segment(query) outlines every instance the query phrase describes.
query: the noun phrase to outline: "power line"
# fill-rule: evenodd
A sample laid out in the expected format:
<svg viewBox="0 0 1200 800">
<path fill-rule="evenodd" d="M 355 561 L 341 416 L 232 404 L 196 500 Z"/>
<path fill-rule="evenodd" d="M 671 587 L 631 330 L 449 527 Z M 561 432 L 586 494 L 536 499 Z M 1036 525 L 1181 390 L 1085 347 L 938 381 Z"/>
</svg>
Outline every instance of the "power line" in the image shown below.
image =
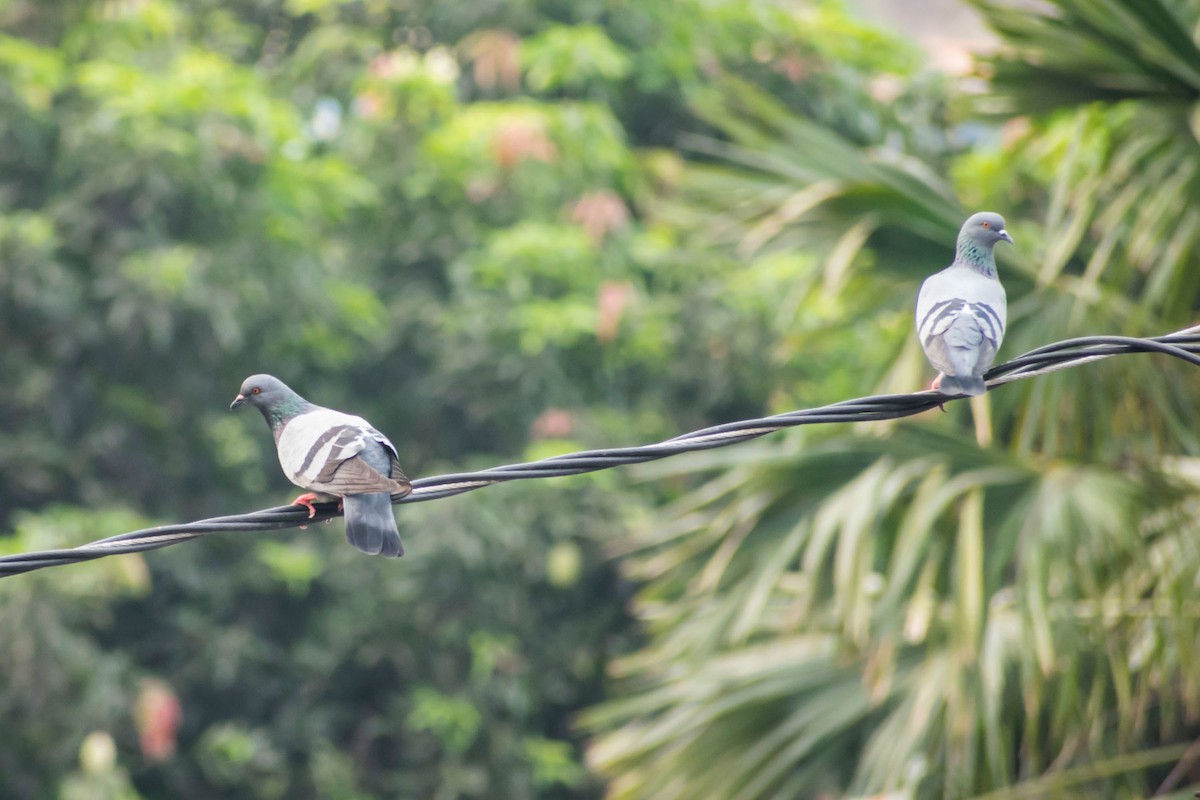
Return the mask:
<svg viewBox="0 0 1200 800">
<path fill-rule="evenodd" d="M 392 500 L 399 504 L 437 500 L 506 481 L 567 476 L 660 459 L 679 454 L 733 445 L 787 428 L 810 424 L 849 423 L 894 419 L 915 415 L 955 399 L 930 390 L 916 393 L 867 397 L 760 418 L 721 424 L 648 445 L 586 451 L 477 471 L 415 479 L 412 493 Z M 316 516 L 310 519 L 307 510 L 298 506 L 284 506 L 248 513 L 139 530 L 108 537 L 74 548 L 0 556 L 0 577 L 113 555 L 153 550 L 214 533 L 273 531 L 341 516 L 336 503 L 318 503 Z M 1038 348 L 991 369 L 984 377 L 989 388 L 1073 367 L 1117 355 L 1136 353 L 1163 353 L 1200 367 L 1200 325 L 1160 337 L 1094 336 L 1065 340 Z"/>
</svg>

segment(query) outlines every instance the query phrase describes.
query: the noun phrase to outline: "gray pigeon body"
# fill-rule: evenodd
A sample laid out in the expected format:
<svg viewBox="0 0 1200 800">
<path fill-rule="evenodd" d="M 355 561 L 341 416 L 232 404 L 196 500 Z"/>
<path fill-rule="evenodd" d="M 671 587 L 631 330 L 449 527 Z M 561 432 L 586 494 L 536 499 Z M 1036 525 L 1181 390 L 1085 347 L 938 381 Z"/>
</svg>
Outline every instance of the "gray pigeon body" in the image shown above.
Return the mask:
<svg viewBox="0 0 1200 800">
<path fill-rule="evenodd" d="M 230 409 L 249 403 L 258 408 L 271 427 L 283 471 L 294 484 L 313 493 L 313 497 L 303 496 L 296 502 L 303 504 L 314 499 L 343 498 L 347 541 L 362 552 L 395 557 L 404 553 L 391 505 L 391 496 L 411 493 L 411 485 L 401 469 L 395 448 L 387 438 L 364 419 L 310 403 L 273 376 L 260 374 L 246 378 Z"/>
<path fill-rule="evenodd" d="M 1001 216 L 991 212 L 980 212 L 968 218 L 959 232 L 955 259 L 950 267 L 929 277 L 922 285 L 917 300 L 915 319 L 920 342 L 929 361 L 940 373 L 932 387 L 946 395 L 981 395 L 987 390 L 982 376 L 992 365 L 1004 336 L 1006 321 L 1006 294 L 998 279 L 993 249 L 997 241 L 1013 242 Z"/>
</svg>

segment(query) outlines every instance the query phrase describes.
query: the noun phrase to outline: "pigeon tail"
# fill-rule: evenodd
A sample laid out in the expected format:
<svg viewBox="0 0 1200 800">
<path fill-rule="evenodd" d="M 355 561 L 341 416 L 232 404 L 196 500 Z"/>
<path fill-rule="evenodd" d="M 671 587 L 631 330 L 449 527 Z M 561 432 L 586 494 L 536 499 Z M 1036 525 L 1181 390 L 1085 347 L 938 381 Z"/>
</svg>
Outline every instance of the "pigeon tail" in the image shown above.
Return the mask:
<svg viewBox="0 0 1200 800">
<path fill-rule="evenodd" d="M 345 530 L 347 542 L 364 553 L 389 557 L 400 557 L 404 552 L 391 504 L 390 495 L 385 492 L 344 496 Z"/>
<path fill-rule="evenodd" d="M 954 396 L 960 395 L 971 396 L 978 396 L 986 393 L 986 385 L 982 377 L 974 376 L 954 376 L 942 374 L 937 385 L 937 390 L 943 394 Z"/>
</svg>

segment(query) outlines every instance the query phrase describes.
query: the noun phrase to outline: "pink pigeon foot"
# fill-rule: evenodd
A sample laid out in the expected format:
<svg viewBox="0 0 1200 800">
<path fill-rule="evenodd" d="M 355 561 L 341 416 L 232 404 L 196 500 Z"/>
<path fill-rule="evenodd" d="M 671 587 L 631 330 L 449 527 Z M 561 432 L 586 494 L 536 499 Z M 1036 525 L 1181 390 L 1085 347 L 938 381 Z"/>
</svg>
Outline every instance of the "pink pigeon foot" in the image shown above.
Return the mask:
<svg viewBox="0 0 1200 800">
<path fill-rule="evenodd" d="M 935 391 L 939 391 L 942 378 L 944 377 L 943 373 L 939 373 L 933 381 L 930 388 Z M 944 404 L 939 404 L 938 407 L 942 413 L 946 413 L 946 409 L 944 408 Z"/>
<path fill-rule="evenodd" d="M 291 505 L 294 505 L 306 507 L 309 511 L 308 516 L 311 520 L 316 514 L 316 510 L 313 503 L 318 497 L 316 493 L 309 492 L 299 496 L 292 501 Z"/>
</svg>

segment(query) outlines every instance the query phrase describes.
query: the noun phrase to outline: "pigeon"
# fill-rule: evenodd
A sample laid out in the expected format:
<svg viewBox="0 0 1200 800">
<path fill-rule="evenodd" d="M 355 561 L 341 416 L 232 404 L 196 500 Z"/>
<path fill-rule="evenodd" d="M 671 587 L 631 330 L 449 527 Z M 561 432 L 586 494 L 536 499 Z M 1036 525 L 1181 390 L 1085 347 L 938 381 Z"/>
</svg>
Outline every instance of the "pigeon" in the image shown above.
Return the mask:
<svg viewBox="0 0 1200 800">
<path fill-rule="evenodd" d="M 1006 294 L 998 279 L 993 247 L 999 241 L 1013 242 L 1000 215 L 992 212 L 980 212 L 969 217 L 963 225 L 958 236 L 955 258 L 951 266 L 927 278 L 922 285 L 917 300 L 915 318 L 919 339 L 929 361 L 940 372 L 931 387 L 945 395 L 981 396 L 986 390 L 983 375 L 993 363 L 1003 338 L 1006 321 Z"/>
<path fill-rule="evenodd" d="M 317 512 L 311 502 L 341 497 L 345 515 L 345 534 L 349 543 L 364 553 L 392 557 L 403 556 L 403 548 L 391 506 L 391 495 L 406 495 L 413 490 L 399 463 L 395 447 L 387 438 L 362 418 L 312 404 L 275 377 L 264 373 L 247 377 L 229 409 L 248 404 L 258 408 L 272 429 L 281 466 L 286 475 L 294 484 L 309 491 L 296 499 L 292 504 L 308 507 L 310 519 Z"/>
</svg>

